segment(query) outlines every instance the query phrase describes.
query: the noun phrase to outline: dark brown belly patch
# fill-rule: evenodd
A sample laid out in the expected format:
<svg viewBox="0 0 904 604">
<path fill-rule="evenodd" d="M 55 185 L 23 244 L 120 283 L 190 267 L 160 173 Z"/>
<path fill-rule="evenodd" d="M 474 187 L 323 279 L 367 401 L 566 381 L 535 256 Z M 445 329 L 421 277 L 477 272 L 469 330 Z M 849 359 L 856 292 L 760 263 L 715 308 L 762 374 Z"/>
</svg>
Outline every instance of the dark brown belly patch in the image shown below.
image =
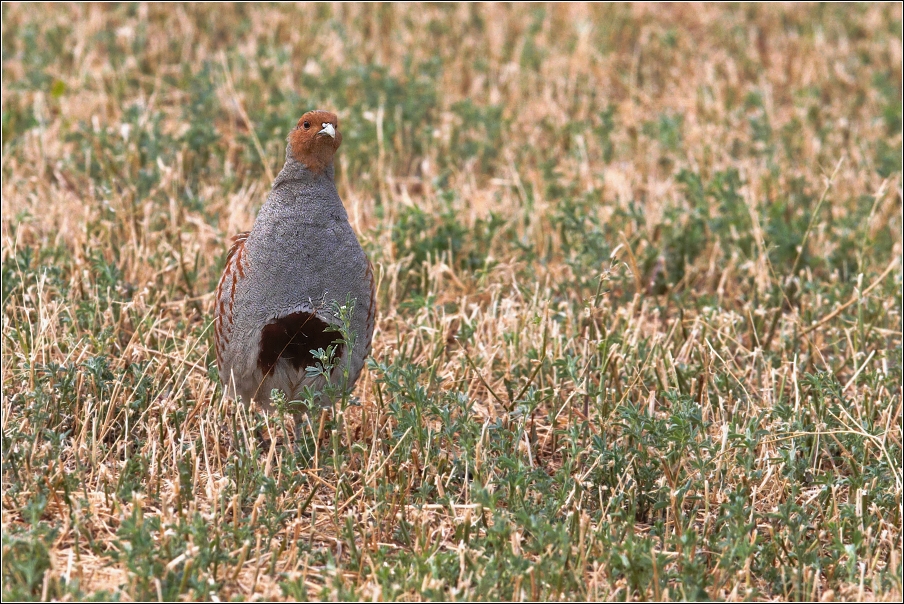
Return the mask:
<svg viewBox="0 0 904 604">
<path fill-rule="evenodd" d="M 265 326 L 262 331 L 258 363 L 265 375 L 270 374 L 280 359 L 288 360 L 296 370 L 315 365 L 315 359 L 310 350 L 325 349 L 342 336 L 336 331 L 326 331 L 330 325 L 312 313 L 298 312 L 276 320 Z M 342 358 L 343 344 L 337 344 L 334 359 Z"/>
</svg>

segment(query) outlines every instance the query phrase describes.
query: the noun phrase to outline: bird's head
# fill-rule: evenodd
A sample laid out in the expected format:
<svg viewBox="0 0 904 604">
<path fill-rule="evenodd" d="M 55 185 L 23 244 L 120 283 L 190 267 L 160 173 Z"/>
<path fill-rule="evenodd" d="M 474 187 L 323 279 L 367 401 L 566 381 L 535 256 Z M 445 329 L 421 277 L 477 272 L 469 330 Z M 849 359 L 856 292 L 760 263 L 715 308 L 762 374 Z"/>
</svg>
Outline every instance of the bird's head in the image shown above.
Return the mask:
<svg viewBox="0 0 904 604">
<path fill-rule="evenodd" d="M 304 114 L 290 133 L 288 138 L 290 151 L 295 160 L 305 165 L 308 170 L 317 173 L 321 172 L 332 163 L 333 157 L 342 140 L 342 136 L 339 130 L 338 117 L 334 113 L 322 110 L 314 110 Z"/>
</svg>

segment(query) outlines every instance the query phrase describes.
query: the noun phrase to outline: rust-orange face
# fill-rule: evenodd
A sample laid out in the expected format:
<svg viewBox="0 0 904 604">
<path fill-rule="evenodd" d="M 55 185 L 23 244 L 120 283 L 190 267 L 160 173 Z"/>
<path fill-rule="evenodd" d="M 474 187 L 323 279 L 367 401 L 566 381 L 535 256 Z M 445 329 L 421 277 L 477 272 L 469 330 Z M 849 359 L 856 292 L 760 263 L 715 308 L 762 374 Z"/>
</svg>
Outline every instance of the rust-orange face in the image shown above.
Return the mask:
<svg viewBox="0 0 904 604">
<path fill-rule="evenodd" d="M 339 131 L 338 117 L 333 113 L 321 110 L 314 110 L 304 114 L 289 135 L 289 143 L 292 156 L 314 173 L 319 173 L 332 163 L 333 156 L 341 143 L 342 137 Z"/>
</svg>

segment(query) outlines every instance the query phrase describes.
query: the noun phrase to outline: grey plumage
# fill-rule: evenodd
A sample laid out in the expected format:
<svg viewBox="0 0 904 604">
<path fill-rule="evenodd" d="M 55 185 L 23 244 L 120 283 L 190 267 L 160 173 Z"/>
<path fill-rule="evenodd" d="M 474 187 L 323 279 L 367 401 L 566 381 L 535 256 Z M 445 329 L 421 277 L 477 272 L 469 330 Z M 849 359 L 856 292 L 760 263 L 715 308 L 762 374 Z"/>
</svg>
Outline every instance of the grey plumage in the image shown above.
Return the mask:
<svg viewBox="0 0 904 604">
<path fill-rule="evenodd" d="M 290 141 L 284 167 L 275 180 L 271 191 L 246 239 L 236 243 L 218 289 L 217 302 L 217 342 L 219 371 L 229 396 L 268 402 L 272 388 L 282 389 L 291 400 L 307 385 L 319 390 L 324 386 L 324 377 L 313 380 L 305 376 L 305 367 L 311 363 L 306 346 L 325 348 L 325 343 L 342 337 L 338 332 L 322 332 L 324 324 L 338 326 L 340 322 L 334 311 L 334 303 L 345 304 L 348 298 L 355 300 L 350 325 L 355 335 L 352 351 L 342 349 L 337 367 L 350 362 L 348 389 L 354 385 L 369 354 L 374 323 L 373 274 L 370 264 L 348 220 L 348 216 L 336 189 L 332 163 L 318 173 L 297 160 Z M 334 382 L 342 372 L 333 372 Z"/>
</svg>

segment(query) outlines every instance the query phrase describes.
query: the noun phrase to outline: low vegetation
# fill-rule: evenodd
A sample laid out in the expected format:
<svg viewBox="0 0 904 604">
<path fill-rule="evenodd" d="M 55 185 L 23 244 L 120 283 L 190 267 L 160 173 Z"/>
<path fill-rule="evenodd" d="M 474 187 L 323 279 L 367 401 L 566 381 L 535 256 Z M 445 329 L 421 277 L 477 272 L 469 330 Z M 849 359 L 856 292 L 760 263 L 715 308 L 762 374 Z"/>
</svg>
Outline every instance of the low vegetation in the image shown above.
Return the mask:
<svg viewBox="0 0 904 604">
<path fill-rule="evenodd" d="M 371 599 L 430 600 L 552 599 L 902 600 L 902 5 L 303 5 L 68 5 L 4 3 L 2 13 L 2 599 Z M 212 297 L 232 235 L 249 227 L 283 161 L 286 134 L 305 109 L 335 109 L 345 136 L 337 164 L 339 190 L 378 275 L 379 314 L 372 359 L 352 397 L 323 412 L 264 414 L 223 399 L 212 344 Z"/>
</svg>

